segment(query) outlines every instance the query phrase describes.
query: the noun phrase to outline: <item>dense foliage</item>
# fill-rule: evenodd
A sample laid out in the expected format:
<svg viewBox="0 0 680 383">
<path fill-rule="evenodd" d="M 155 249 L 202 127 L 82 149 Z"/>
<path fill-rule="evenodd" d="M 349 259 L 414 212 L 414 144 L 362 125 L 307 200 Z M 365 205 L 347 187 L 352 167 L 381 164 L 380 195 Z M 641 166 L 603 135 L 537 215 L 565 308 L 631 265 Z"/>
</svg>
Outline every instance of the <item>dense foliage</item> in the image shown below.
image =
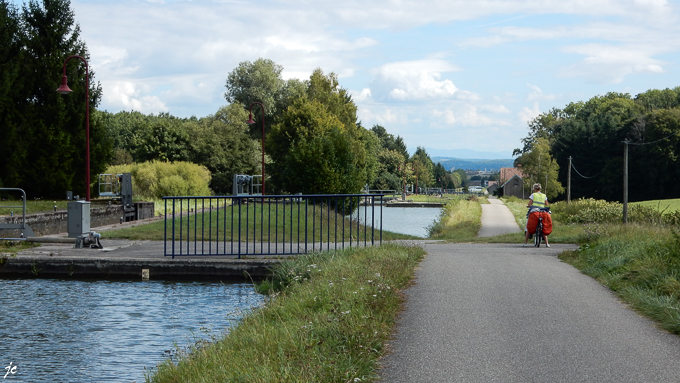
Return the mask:
<svg viewBox="0 0 680 383">
<path fill-rule="evenodd" d="M 20 9 L 15 8 L 12 1 L 0 0 L 0 100 L 0 152 L 4 153 L 0 171 L 0 186 L 23 188 L 29 196 L 63 198 L 67 189 L 82 195 L 85 191 L 86 147 L 85 121 L 86 115 L 84 100 L 94 109 L 101 98 L 101 87 L 94 82 L 94 72 L 89 70 L 89 100 L 85 100 L 85 66 L 79 59 L 69 60 L 66 69 L 72 94 L 63 96 L 54 91 L 59 87 L 65 58 L 77 54 L 88 60 L 89 56 L 85 43 L 80 39 L 80 30 L 68 0 L 31 0 L 24 3 Z M 110 159 L 112 146 L 102 124 L 97 120 L 92 120 L 90 126 L 91 176 L 102 172 Z"/>
<path fill-rule="evenodd" d="M 672 89 L 650 90 L 633 97 L 628 94 L 614 93 L 594 97 L 585 102 L 570 103 L 562 109 L 555 109 L 540 115 L 529 124 L 529 135 L 523 140 L 524 148 L 516 150 L 517 154 L 530 152 L 533 144 L 542 138 L 548 141 L 552 155 L 559 165 L 558 181 L 563 185 L 567 184 L 570 156 L 573 163 L 571 189 L 572 198 L 593 198 L 618 201 L 622 200 L 624 165 L 624 141 L 628 142 L 629 156 L 629 201 L 675 198 L 680 194 L 680 136 L 680 87 Z"/>
</svg>

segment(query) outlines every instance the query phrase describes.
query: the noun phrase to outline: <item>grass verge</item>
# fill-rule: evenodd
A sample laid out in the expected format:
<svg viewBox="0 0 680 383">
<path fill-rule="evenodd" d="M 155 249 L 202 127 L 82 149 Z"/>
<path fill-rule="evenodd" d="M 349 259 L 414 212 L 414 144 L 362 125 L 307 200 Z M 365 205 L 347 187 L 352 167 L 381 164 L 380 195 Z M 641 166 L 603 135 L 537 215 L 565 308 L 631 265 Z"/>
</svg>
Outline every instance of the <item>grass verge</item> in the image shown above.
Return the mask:
<svg viewBox="0 0 680 383">
<path fill-rule="evenodd" d="M 581 246 L 579 250 L 563 253 L 560 258 L 592 277 L 613 291 L 636 310 L 656 321 L 664 330 L 680 335 L 680 234 L 670 227 L 629 224 L 629 225 L 616 224 L 605 227 L 600 227 L 590 243 Z"/>
<path fill-rule="evenodd" d="M 178 361 L 165 361 L 147 378 L 148 382 L 302 382 L 369 382 L 377 379 L 377 361 L 385 351 L 385 344 L 391 334 L 402 299 L 399 291 L 408 286 L 424 253 L 422 248 L 387 244 L 379 247 L 353 249 L 340 252 L 312 253 L 286 262 L 277 267 L 272 278 L 260 284 L 259 288 L 270 293 L 271 298 L 264 307 L 252 311 L 228 335 L 212 344 L 193 347 L 180 354 Z"/>
<path fill-rule="evenodd" d="M 294 208 L 278 205 L 270 206 L 254 204 L 240 206 L 223 206 L 217 209 L 175 217 L 176 235 L 182 231 L 184 238 L 190 240 L 204 238 L 219 241 L 242 240 L 246 238 L 267 241 L 282 241 L 285 232 L 285 241 L 305 241 L 305 240 L 341 242 L 359 238 L 371 238 L 371 235 L 379 236 L 379 232 L 374 230 L 369 226 L 357 225 L 355 212 L 352 220 L 327 208 L 309 208 L 307 212 L 295 204 Z M 133 227 L 111 230 L 102 232 L 102 238 L 120 238 L 134 240 L 163 240 L 166 228 L 164 220 Z M 383 240 L 416 239 L 415 236 L 383 231 Z M 172 224 L 170 221 L 167 229 L 171 237 Z"/>
<path fill-rule="evenodd" d="M 432 239 L 439 239 L 459 242 L 474 241 L 481 227 L 481 206 L 478 200 L 474 198 L 472 199 L 457 199 L 449 201 L 442 210 L 439 220 L 428 228 L 429 236 Z"/>
</svg>

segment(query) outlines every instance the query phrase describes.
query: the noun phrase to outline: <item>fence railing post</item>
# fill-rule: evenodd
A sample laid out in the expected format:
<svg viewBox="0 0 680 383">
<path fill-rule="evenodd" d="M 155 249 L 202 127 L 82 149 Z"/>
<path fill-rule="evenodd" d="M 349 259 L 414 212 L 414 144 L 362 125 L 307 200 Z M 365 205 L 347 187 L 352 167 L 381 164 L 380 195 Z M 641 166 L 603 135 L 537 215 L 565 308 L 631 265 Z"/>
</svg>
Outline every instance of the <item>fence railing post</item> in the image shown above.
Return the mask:
<svg viewBox="0 0 680 383">
<path fill-rule="evenodd" d="M 384 194 L 348 194 L 344 195 L 245 196 L 214 197 L 164 197 L 165 210 L 164 217 L 164 256 L 201 256 L 234 255 L 240 259 L 243 255 L 255 254 L 262 255 L 283 255 L 307 253 L 311 251 L 325 251 L 345 249 L 345 243 L 360 247 L 363 233 L 363 246 L 382 244 L 382 239 Z M 228 236 L 230 246 L 226 246 Z"/>
</svg>

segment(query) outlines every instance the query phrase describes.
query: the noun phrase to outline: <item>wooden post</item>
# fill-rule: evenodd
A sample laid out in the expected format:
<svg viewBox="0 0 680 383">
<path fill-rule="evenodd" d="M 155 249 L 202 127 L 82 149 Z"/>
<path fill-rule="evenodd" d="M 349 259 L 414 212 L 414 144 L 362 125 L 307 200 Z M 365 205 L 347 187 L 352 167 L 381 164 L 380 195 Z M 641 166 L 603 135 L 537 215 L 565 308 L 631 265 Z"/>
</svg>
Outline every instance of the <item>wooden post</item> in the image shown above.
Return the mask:
<svg viewBox="0 0 680 383">
<path fill-rule="evenodd" d="M 569 160 L 568 180 L 567 191 L 567 205 L 569 205 L 571 197 L 571 174 L 572 162 L 572 158 L 570 155 Z"/>
<path fill-rule="evenodd" d="M 624 145 L 624 171 L 623 178 L 624 176 L 623 185 L 623 223 L 627 225 L 628 219 L 628 147 L 629 141 L 623 141 Z"/>
</svg>

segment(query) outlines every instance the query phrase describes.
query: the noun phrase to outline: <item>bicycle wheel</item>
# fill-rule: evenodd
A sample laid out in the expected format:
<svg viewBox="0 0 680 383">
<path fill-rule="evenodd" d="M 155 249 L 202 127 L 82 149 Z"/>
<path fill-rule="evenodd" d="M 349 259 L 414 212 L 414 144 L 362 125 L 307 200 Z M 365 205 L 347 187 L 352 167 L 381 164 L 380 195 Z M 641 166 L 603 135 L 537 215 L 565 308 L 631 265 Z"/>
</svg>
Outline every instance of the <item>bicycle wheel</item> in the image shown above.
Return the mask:
<svg viewBox="0 0 680 383">
<path fill-rule="evenodd" d="M 536 228 L 536 231 L 534 235 L 534 244 L 536 247 L 540 247 L 541 242 L 542 238 L 542 223 L 540 220 Z"/>
</svg>

